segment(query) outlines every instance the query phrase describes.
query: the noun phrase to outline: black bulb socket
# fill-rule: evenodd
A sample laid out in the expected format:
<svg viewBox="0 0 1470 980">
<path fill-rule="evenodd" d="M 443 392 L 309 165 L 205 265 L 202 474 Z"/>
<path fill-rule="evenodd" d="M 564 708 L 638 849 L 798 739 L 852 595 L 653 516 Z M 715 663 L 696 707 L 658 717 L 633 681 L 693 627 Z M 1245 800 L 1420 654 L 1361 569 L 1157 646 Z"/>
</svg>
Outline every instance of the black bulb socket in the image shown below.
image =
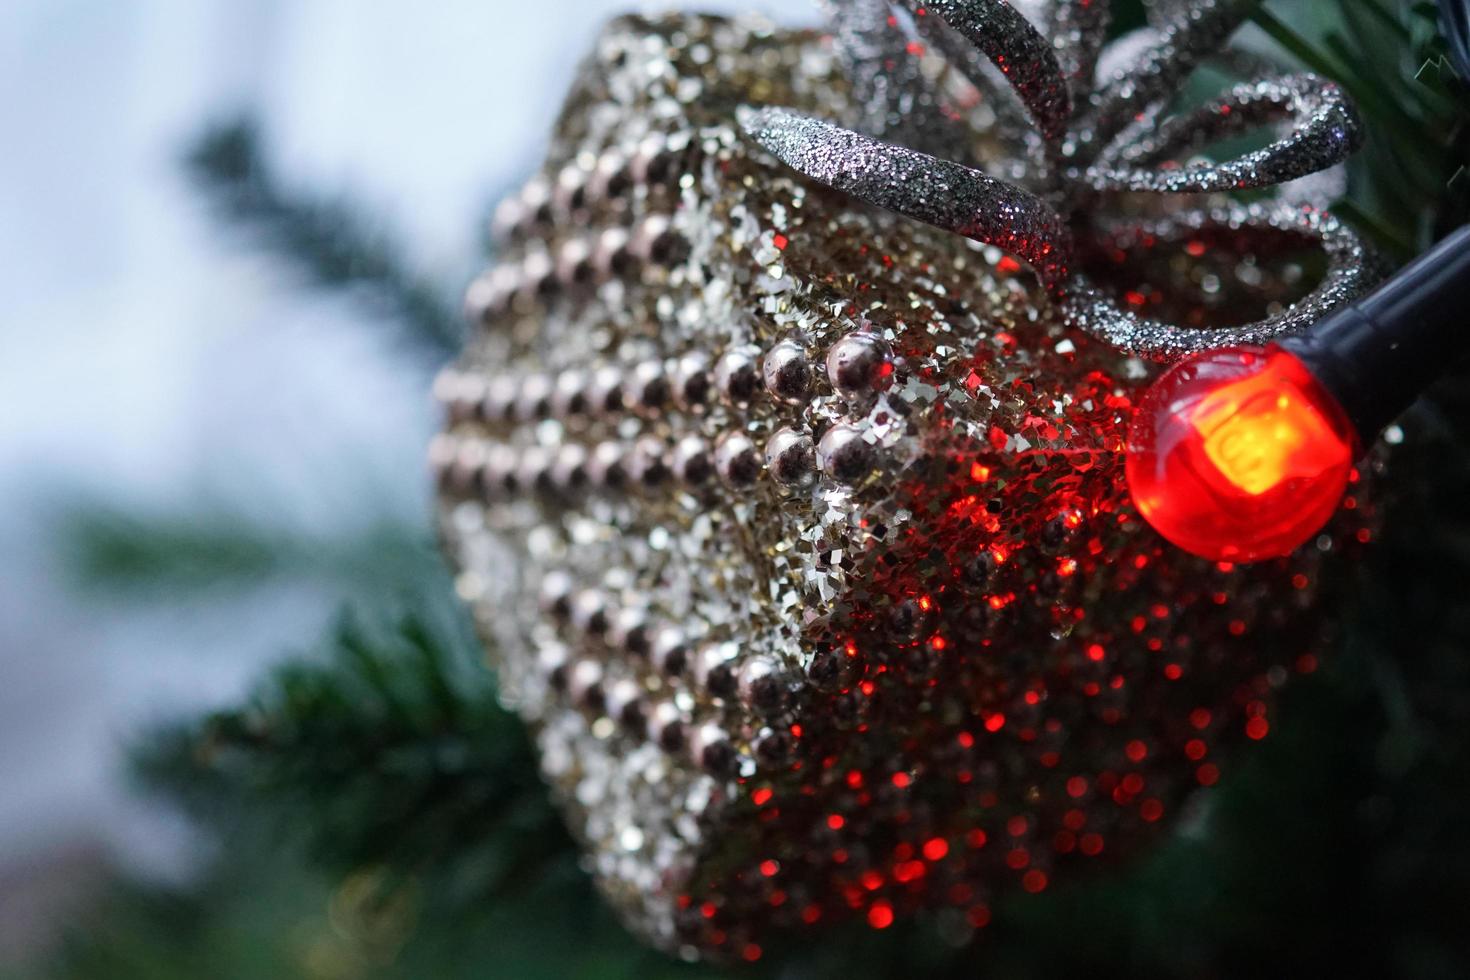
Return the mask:
<svg viewBox="0 0 1470 980">
<path fill-rule="evenodd" d="M 1294 355 L 1336 399 L 1357 431 L 1361 445 L 1367 446 L 1427 388 L 1470 348 L 1470 225 L 1453 232 L 1398 273 L 1374 293 L 1331 314 L 1304 333 L 1278 341 L 1276 346 Z"/>
</svg>

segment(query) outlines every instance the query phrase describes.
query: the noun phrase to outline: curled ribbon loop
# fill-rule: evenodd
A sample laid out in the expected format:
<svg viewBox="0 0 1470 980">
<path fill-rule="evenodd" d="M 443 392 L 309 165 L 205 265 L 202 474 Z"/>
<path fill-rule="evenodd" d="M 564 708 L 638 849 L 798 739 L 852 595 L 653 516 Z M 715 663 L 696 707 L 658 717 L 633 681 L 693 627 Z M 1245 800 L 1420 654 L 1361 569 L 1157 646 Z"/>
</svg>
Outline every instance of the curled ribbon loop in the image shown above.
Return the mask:
<svg viewBox="0 0 1470 980">
<path fill-rule="evenodd" d="M 1370 289 L 1378 276 L 1374 263 L 1364 261 L 1360 241 L 1348 227 L 1328 213 L 1316 209 L 1280 203 L 1184 211 L 1159 220 L 1118 225 L 1109 230 L 1109 238 L 1144 237 L 1179 246 L 1198 235 L 1216 232 L 1247 235 L 1280 248 L 1312 246 L 1326 254 L 1327 268 L 1319 285 L 1309 294 L 1268 319 L 1233 327 L 1190 328 L 1143 317 L 1124 309 L 1083 275 L 1072 276 L 1063 290 L 1063 303 L 1069 318 L 1083 330 L 1138 357 L 1167 362 L 1204 349 L 1263 343 L 1281 335 L 1301 331 L 1337 307 Z"/>
<path fill-rule="evenodd" d="M 1029 262 L 1045 282 L 1058 285 L 1065 277 L 1066 225 L 1054 209 L 1041 198 L 968 167 L 874 139 L 813 118 L 775 107 L 741 112 L 743 127 L 784 163 L 823 184 L 904 215 L 1007 250 Z"/>
<path fill-rule="evenodd" d="M 1156 192 L 1210 192 L 1271 186 L 1329 169 L 1356 148 L 1360 126 L 1355 112 L 1338 86 L 1307 73 L 1241 84 L 1215 102 L 1185 116 L 1179 116 L 1115 142 L 1096 164 L 1081 173 L 1079 179 L 1093 189 Z M 1222 163 L 1163 168 L 1154 165 L 1220 139 L 1238 135 L 1258 126 L 1283 120 L 1293 124 L 1290 133 L 1263 148 Z"/>
<path fill-rule="evenodd" d="M 1120 308 L 1102 287 L 1077 272 L 1076 249 L 1101 246 L 1110 226 L 1098 204 L 1115 192 L 1208 194 L 1281 185 L 1330 171 L 1359 145 L 1359 116 L 1338 86 L 1311 74 L 1296 74 L 1244 82 L 1192 112 L 1166 118 L 1165 111 L 1183 82 L 1204 59 L 1219 55 L 1246 13 L 1240 0 L 1154 0 L 1150 28 L 1122 49 L 1101 47 L 1109 19 L 1107 0 L 1040 0 L 1016 6 L 1003 0 L 821 0 L 837 26 L 836 41 L 864 108 L 854 130 L 777 107 L 742 112 L 741 122 L 749 135 L 796 171 L 872 204 L 1008 250 L 1027 262 L 1063 299 L 1063 309 L 1075 325 L 1133 355 L 1163 360 L 1234 342 L 1266 340 L 1298 329 L 1371 288 L 1377 267 L 1353 230 L 1320 211 L 1288 204 L 1288 190 L 1270 204 L 1193 206 L 1151 224 L 1156 240 L 1167 243 L 1187 231 L 1226 231 L 1309 244 L 1327 254 L 1327 273 L 1312 294 L 1273 316 L 1241 327 L 1210 329 L 1152 321 Z M 967 132 L 948 145 L 935 128 L 965 129 L 943 113 L 897 15 L 901 8 L 935 51 L 988 96 L 998 97 L 999 135 L 1018 141 L 1009 175 L 1026 185 L 1002 181 L 950 159 L 974 141 Z M 1269 124 L 1286 132 L 1260 149 L 1215 164 L 1179 161 L 1210 143 Z M 1028 121 L 1036 135 L 1016 140 L 1015 123 Z M 1094 86 L 1099 60 L 1114 67 Z"/>
</svg>

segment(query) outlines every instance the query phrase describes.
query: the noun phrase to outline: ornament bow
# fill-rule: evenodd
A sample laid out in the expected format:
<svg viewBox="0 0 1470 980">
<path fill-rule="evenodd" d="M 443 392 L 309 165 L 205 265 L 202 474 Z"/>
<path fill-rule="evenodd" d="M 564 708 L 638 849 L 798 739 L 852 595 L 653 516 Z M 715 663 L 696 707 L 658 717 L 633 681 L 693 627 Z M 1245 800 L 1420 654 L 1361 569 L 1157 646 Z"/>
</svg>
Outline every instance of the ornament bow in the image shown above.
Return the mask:
<svg viewBox="0 0 1470 980">
<path fill-rule="evenodd" d="M 1299 330 L 1369 289 L 1378 277 L 1365 245 L 1350 228 L 1320 208 L 1279 196 L 1247 204 L 1221 197 L 1222 192 L 1268 188 L 1324 172 L 1342 162 L 1359 144 L 1361 123 L 1338 85 L 1310 73 L 1244 81 L 1195 111 L 1173 115 L 1170 105 L 1195 68 L 1220 52 L 1254 5 L 1250 0 L 1153 1 L 1150 27 L 1105 46 L 1109 0 L 875 0 L 819 0 L 832 24 L 837 52 L 853 84 L 857 107 L 845 127 L 779 107 L 742 108 L 740 122 L 749 135 L 797 172 L 862 200 L 1005 250 L 1028 262 L 1058 297 L 1065 315 L 1079 328 L 1130 354 L 1161 361 L 1224 345 L 1258 343 Z M 1079 250 L 1115 250 L 1123 242 L 1183 243 L 1203 236 L 1320 249 L 1327 269 L 1314 291 L 1260 321 L 1232 327 L 1185 326 L 1143 316 L 1126 308 L 1077 267 Z M 1005 167 L 1005 180 L 976 168 L 978 134 L 924 61 L 931 51 L 958 71 L 995 115 L 994 132 L 1008 152 L 983 163 Z M 1282 132 L 1268 145 L 1220 162 L 1175 162 L 1207 145 L 1272 125 Z M 1114 208 L 1129 191 L 1150 195 L 1206 195 L 1181 208 Z"/>
</svg>

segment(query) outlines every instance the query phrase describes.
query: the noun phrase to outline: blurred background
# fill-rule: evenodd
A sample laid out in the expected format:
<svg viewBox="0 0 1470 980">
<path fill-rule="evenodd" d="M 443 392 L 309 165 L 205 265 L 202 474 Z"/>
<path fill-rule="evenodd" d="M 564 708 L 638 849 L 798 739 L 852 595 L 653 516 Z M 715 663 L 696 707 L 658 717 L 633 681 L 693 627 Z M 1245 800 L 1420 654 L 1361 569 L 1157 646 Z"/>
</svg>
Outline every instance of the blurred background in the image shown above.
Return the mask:
<svg viewBox="0 0 1470 980">
<path fill-rule="evenodd" d="M 53 903 L 115 863 L 147 875 L 186 876 L 196 860 L 190 836 L 167 808 L 129 792 L 122 754 L 126 739 L 151 722 L 238 699 L 267 662 L 308 645 L 374 571 L 376 543 L 426 532 L 430 493 L 420 461 L 436 419 L 426 391 L 442 350 L 409 332 L 366 290 L 314 291 L 310 274 L 257 248 L 250 229 L 225 225 L 184 158 L 209 127 L 248 117 L 267 135 L 272 178 L 329 208 L 349 199 L 367 237 L 391 239 L 396 260 L 453 312 L 458 294 L 482 260 L 482 219 L 497 196 L 532 172 L 573 70 L 605 18 L 624 10 L 625 0 L 564 0 L 542 5 L 446 0 L 433 4 L 344 0 L 13 0 L 0 7 L 0 131 L 9 135 L 0 163 L 0 605 L 0 963 L 53 936 Z"/>
<path fill-rule="evenodd" d="M 573 70 L 603 21 L 629 1 L 381 0 L 7 0 L 0 12 L 0 297 L 0 976 L 644 976 L 675 968 L 627 941 L 582 892 L 533 920 L 508 917 L 424 940 L 425 885 L 380 889 L 374 871 L 319 872 L 268 826 L 239 820 L 207 829 L 180 799 L 142 791 L 136 754 L 146 732 L 243 701 L 282 657 L 324 664 L 356 634 L 341 624 L 344 606 L 386 616 L 413 591 L 454 654 L 473 661 L 430 538 L 423 450 L 438 420 L 426 392 L 433 373 L 457 344 L 457 295 L 484 260 L 486 215 L 497 198 L 531 173 Z M 1465 677 L 1402 676 L 1403 664 L 1370 645 L 1334 688 L 1308 695 L 1301 732 L 1284 735 L 1237 804 L 1268 807 L 1233 831 L 1256 851 L 1236 875 L 1230 833 L 1187 840 L 1127 881 L 1015 912 L 1016 943 L 989 953 L 1014 976 L 1046 975 L 1023 951 L 1070 916 L 1091 933 L 1078 955 L 1115 941 L 1132 943 L 1112 967 L 1139 975 L 1223 975 L 1282 938 L 1308 944 L 1279 965 L 1373 962 L 1390 975 L 1466 976 L 1467 849 L 1444 851 L 1465 792 L 1440 779 L 1468 756 L 1436 726 L 1466 720 Z M 1399 99 L 1434 32 L 1422 18 L 1375 64 L 1326 43 L 1341 20 L 1340 4 L 1270 3 L 1315 45 L 1288 54 L 1307 61 L 1318 51 L 1417 125 L 1437 152 L 1427 185 L 1444 187 L 1463 148 L 1430 111 Z M 1430 197 L 1399 202 L 1359 174 L 1352 204 L 1402 256 L 1444 224 Z M 1376 612 L 1420 617 L 1430 650 L 1464 652 L 1443 622 L 1423 623 L 1436 593 L 1408 588 L 1452 573 L 1416 553 L 1392 555 L 1405 590 Z M 1264 900 L 1254 890 L 1275 871 L 1290 897 L 1179 946 L 1170 906 L 1204 917 Z M 1434 500 L 1467 486 L 1444 455 L 1464 417 L 1432 413 L 1424 464 L 1445 477 Z M 1423 917 L 1398 903 L 1386 948 L 1367 954 L 1351 920 L 1405 894 L 1438 910 Z M 1348 718 L 1365 727 L 1343 770 L 1303 778 L 1300 765 L 1337 741 Z M 807 5 L 786 0 L 701 0 L 700 7 L 808 21 Z M 1438 808 L 1434 826 L 1406 837 L 1403 780 L 1413 783 L 1413 807 Z M 1219 867 L 1178 887 L 1165 883 L 1208 853 Z M 940 944 L 921 931 L 874 959 Z M 844 961 L 832 953 L 786 975 L 818 975 Z M 1263 939 L 1237 960 L 1221 950 L 1243 935 Z M 1276 778 L 1306 784 L 1309 800 L 1279 795 Z M 1408 24 L 1407 5 L 1368 0 Z M 1420 683 L 1442 692 L 1427 708 L 1413 693 Z M 1393 168 L 1393 152 L 1379 146 L 1369 163 Z M 1463 631 L 1461 603 L 1439 610 Z M 946 970 L 968 963 L 944 946 Z"/>
</svg>

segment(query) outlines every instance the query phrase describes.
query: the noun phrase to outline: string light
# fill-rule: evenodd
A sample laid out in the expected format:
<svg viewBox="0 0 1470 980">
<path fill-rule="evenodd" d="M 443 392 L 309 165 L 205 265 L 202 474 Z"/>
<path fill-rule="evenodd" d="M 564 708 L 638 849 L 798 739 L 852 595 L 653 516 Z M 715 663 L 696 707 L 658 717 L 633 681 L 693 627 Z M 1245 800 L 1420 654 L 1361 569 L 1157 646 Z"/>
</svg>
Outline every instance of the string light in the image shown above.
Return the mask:
<svg viewBox="0 0 1470 980">
<path fill-rule="evenodd" d="M 1339 507 L 1358 453 L 1436 377 L 1441 367 L 1467 346 L 1463 295 L 1470 286 L 1470 230 L 1469 226 L 1447 237 L 1367 299 L 1342 309 L 1304 333 L 1268 347 L 1237 347 L 1199 353 L 1171 367 L 1140 399 L 1129 429 L 1126 469 L 1131 493 L 1140 512 L 1165 538 L 1193 553 L 1216 561 L 1247 562 L 1286 555 L 1313 537 Z"/>
<path fill-rule="evenodd" d="M 1296 358 L 1281 349 L 1237 348 L 1197 355 L 1173 367 L 1147 393 L 1138 406 L 1130 432 L 1127 474 L 1134 500 L 1143 516 L 1166 538 L 1190 552 L 1216 560 L 1249 561 L 1286 554 L 1314 534 L 1336 509 L 1346 487 L 1356 451 L 1352 426 L 1334 399 Z"/>
</svg>

